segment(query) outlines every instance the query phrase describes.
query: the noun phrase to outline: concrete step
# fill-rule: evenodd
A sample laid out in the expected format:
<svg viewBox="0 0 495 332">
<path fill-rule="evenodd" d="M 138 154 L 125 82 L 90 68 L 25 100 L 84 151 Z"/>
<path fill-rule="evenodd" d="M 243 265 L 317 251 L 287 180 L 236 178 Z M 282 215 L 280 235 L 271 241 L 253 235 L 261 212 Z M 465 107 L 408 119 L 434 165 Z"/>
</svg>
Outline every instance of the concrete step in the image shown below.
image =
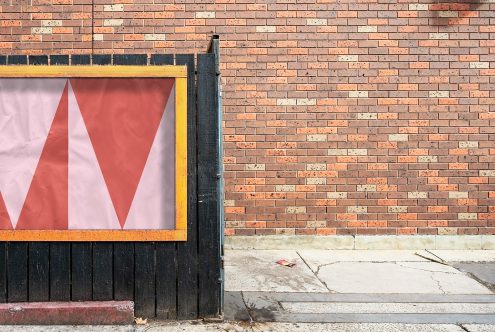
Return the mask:
<svg viewBox="0 0 495 332">
<path fill-rule="evenodd" d="M 227 292 L 225 299 L 225 316 L 227 320 L 250 320 L 258 322 L 318 323 L 399 323 L 422 324 L 495 324 L 495 294 L 490 295 L 436 294 L 345 294 L 323 293 Z"/>
</svg>

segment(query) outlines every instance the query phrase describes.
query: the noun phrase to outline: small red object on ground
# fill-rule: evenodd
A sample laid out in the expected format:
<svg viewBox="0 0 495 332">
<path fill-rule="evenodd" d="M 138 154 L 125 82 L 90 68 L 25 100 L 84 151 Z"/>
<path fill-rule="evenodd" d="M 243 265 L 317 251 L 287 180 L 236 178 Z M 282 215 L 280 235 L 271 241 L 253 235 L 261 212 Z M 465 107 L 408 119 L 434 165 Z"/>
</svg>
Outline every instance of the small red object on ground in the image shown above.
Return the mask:
<svg viewBox="0 0 495 332">
<path fill-rule="evenodd" d="M 282 265 L 288 267 L 292 267 L 296 265 L 296 264 L 292 262 L 288 262 L 288 261 L 284 259 L 281 259 L 275 262 L 280 265 Z"/>
</svg>

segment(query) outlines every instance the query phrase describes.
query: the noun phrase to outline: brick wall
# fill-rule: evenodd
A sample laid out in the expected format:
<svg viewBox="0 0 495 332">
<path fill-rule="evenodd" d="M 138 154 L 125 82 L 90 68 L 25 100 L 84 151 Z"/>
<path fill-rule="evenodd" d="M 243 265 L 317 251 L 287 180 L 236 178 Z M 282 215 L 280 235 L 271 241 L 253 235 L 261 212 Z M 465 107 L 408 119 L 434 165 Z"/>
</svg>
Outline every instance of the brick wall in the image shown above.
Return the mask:
<svg viewBox="0 0 495 332">
<path fill-rule="evenodd" d="M 221 36 L 224 99 L 226 234 L 495 234 L 495 1 L 469 2 L 435 2 L 352 0 L 249 0 L 196 1 L 108 0 L 54 0 L 0 1 L 0 54 L 71 54 L 204 52 L 212 32 Z"/>
</svg>

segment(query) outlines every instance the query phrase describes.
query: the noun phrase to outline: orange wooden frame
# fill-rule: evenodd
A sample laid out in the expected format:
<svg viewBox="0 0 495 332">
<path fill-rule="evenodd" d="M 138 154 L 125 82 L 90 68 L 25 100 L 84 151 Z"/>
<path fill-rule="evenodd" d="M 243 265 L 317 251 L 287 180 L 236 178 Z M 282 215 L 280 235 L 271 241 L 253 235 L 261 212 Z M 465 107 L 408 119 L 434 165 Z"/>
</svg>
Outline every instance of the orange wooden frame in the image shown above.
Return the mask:
<svg viewBox="0 0 495 332">
<path fill-rule="evenodd" d="M 58 78 L 91 77 L 95 78 L 122 77 L 134 78 L 169 77 L 175 78 L 175 116 L 176 120 L 175 127 L 175 168 L 176 172 L 175 199 L 175 229 L 171 230 L 0 230 L 0 241 L 187 241 L 187 235 L 187 66 L 25 66 L 21 66 L 0 66 L 0 78 L 19 78 L 24 77 Z"/>
</svg>

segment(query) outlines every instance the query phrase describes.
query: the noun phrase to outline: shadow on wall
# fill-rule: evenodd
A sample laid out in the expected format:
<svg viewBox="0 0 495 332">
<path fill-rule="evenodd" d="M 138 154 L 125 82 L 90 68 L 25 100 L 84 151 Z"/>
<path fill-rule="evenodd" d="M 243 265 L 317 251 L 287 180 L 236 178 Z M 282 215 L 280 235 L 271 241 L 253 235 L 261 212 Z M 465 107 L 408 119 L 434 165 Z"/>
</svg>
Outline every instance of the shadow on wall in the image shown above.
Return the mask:
<svg viewBox="0 0 495 332">
<path fill-rule="evenodd" d="M 469 19 L 478 17 L 477 12 L 480 6 L 491 4 L 490 0 L 477 0 L 471 1 L 463 1 L 447 2 L 447 1 L 430 4 L 429 10 L 434 15 L 432 16 L 434 25 L 444 26 L 459 25 L 469 25 Z"/>
</svg>

